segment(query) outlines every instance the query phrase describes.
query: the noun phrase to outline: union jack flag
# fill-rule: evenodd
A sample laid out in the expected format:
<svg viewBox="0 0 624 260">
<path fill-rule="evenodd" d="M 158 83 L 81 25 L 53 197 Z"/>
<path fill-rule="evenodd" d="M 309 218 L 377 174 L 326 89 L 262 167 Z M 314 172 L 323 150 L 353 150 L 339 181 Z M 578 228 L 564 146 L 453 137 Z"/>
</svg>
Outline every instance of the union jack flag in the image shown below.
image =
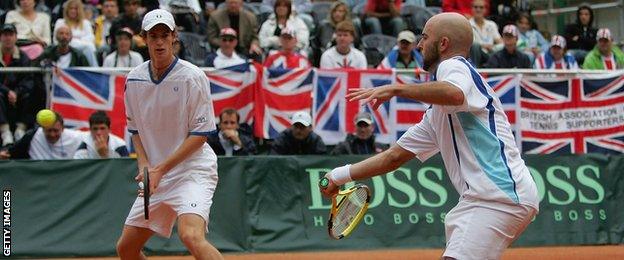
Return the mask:
<svg viewBox="0 0 624 260">
<path fill-rule="evenodd" d="M 512 130 L 516 130 L 515 123 L 516 125 L 516 115 L 518 106 L 516 102 L 521 79 L 521 75 L 520 74 L 516 75 L 506 75 L 486 78 L 486 80 L 489 85 L 494 91 L 501 102 L 506 115 L 512 127 Z"/>
<path fill-rule="evenodd" d="M 240 123 L 245 123 L 252 124 L 254 117 L 254 111 L 256 86 L 256 82 L 259 75 L 257 67 L 253 66 L 248 63 L 211 71 L 206 73 L 210 80 L 211 96 L 212 96 L 215 116 L 219 115 L 224 108 L 233 108 L 237 110 L 240 116 Z"/>
<path fill-rule="evenodd" d="M 520 124 L 523 152 L 544 154 L 549 153 L 559 154 L 576 153 L 624 153 L 624 90 L 624 73 L 621 72 L 604 76 L 585 76 L 568 79 L 564 78 L 523 78 L 520 99 Z"/>
<path fill-rule="evenodd" d="M 390 106 L 387 102 L 381 106 L 376 110 L 372 110 L 370 104 L 364 104 L 359 101 L 355 101 L 351 102 L 346 100 L 345 96 L 348 90 L 354 88 L 369 88 L 376 87 L 392 83 L 393 73 L 391 70 L 368 70 L 347 69 L 343 70 L 317 70 L 317 74 L 313 96 L 313 120 L 315 127 L 315 132 L 321 136 L 326 144 L 335 144 L 344 140 L 347 134 L 355 131 L 354 117 L 360 112 L 366 111 L 371 113 L 375 120 L 375 132 L 377 141 L 387 143 L 394 141 L 394 136 L 392 132 L 392 123 L 390 120 Z"/>
<path fill-rule="evenodd" d="M 254 128 L 254 132 L 256 136 L 266 138 L 275 138 L 283 131 L 291 126 L 290 119 L 295 112 L 302 111 L 309 111 L 312 104 L 312 96 L 313 82 L 315 71 L 310 68 L 284 69 L 265 69 L 263 71 L 263 76 L 258 93 L 255 113 L 256 117 Z"/>
<path fill-rule="evenodd" d="M 395 132 L 394 140 L 398 140 L 410 127 L 420 122 L 423 117 L 425 112 L 429 105 L 415 100 L 397 97 L 390 99 L 391 109 L 391 121 L 394 122 L 394 134 Z M 400 84 L 408 84 L 421 83 L 429 80 L 429 74 L 417 73 L 415 74 L 409 73 L 396 73 L 395 79 L 395 83 Z"/>
<path fill-rule="evenodd" d="M 78 129 L 88 129 L 89 125 L 88 120 L 90 115 L 97 110 L 102 110 L 106 112 L 111 119 L 111 131 L 114 135 L 127 138 L 125 109 L 124 102 L 124 91 L 126 78 L 124 74 L 91 72 L 82 70 L 70 69 L 57 69 L 53 75 L 53 81 L 51 97 L 51 109 L 57 112 L 63 116 L 65 124 Z"/>
</svg>

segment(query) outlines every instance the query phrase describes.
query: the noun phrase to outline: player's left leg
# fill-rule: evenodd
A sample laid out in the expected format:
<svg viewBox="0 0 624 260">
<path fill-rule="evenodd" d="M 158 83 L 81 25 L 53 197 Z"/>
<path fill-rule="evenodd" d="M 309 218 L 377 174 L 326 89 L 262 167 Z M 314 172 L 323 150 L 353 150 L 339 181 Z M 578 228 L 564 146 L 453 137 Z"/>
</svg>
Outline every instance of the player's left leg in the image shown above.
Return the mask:
<svg viewBox="0 0 624 260">
<path fill-rule="evenodd" d="M 181 240 L 196 260 L 197 259 L 208 259 L 212 260 L 223 259 L 223 258 L 219 251 L 207 241 L 205 237 L 206 223 L 202 216 L 188 212 L 187 214 L 183 214 L 178 217 L 178 232 Z"/>
</svg>

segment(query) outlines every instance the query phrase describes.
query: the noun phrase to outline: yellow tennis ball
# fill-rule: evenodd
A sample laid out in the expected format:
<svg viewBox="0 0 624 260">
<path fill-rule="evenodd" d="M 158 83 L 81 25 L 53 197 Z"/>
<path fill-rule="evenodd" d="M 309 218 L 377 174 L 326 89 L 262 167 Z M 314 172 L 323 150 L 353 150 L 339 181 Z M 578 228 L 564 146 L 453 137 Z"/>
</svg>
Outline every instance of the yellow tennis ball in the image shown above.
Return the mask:
<svg viewBox="0 0 624 260">
<path fill-rule="evenodd" d="M 56 121 L 56 116 L 54 112 L 48 109 L 43 109 L 38 112 L 36 116 L 36 120 L 39 125 L 43 127 L 49 127 L 53 126 Z"/>
</svg>

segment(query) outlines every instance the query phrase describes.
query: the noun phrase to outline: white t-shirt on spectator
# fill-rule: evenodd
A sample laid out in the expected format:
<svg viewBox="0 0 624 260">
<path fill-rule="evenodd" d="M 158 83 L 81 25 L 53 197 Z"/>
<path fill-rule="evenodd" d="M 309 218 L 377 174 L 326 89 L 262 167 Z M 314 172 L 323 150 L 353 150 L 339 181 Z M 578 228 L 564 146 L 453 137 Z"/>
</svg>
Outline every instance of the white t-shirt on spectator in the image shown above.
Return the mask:
<svg viewBox="0 0 624 260">
<path fill-rule="evenodd" d="M 231 57 L 229 57 L 222 53 L 220 49 L 218 49 L 216 53 L 217 55 L 213 62 L 214 68 L 224 68 L 242 64 L 246 63 L 246 60 L 242 59 L 235 51 L 233 52 Z"/>
<path fill-rule="evenodd" d="M 482 28 L 478 27 L 474 19 L 475 18 L 470 18 L 470 23 L 473 30 L 473 39 L 474 43 L 479 44 L 494 44 L 496 39 L 501 39 L 501 36 L 498 31 L 498 26 L 493 21 L 486 19 L 484 20 L 484 24 Z"/>
<path fill-rule="evenodd" d="M 100 159 L 101 157 L 97 151 L 93 138 L 91 134 L 87 132 L 87 133 L 83 135 L 83 142 L 82 142 L 74 155 L 73 159 Z M 109 134 L 108 147 L 108 158 L 118 158 L 122 157 L 127 156 L 126 142 L 122 139 L 112 134 Z"/>
<path fill-rule="evenodd" d="M 117 56 L 117 51 L 115 51 L 108 55 L 105 59 L 103 63 L 103 67 L 136 67 L 144 62 L 143 58 L 138 52 L 130 51 L 128 55 L 122 56 Z"/>
<path fill-rule="evenodd" d="M 69 67 L 71 63 L 72 54 L 71 52 L 67 52 L 69 53 L 59 56 L 59 58 L 56 65 L 60 68 L 67 68 Z"/>
<path fill-rule="evenodd" d="M 36 131 L 30 144 L 29 155 L 32 160 L 43 160 L 66 159 L 72 159 L 80 144 L 82 143 L 83 137 L 87 133 L 71 129 L 64 129 L 58 141 L 54 144 L 50 144 L 45 137 L 43 130 L 40 126 Z"/>
<path fill-rule="evenodd" d="M 335 46 L 323 52 L 321 57 L 320 68 L 323 69 L 349 68 L 367 69 L 367 61 L 365 55 L 360 51 L 352 47 L 351 47 L 349 52 L 345 55 L 338 53 Z"/>
</svg>

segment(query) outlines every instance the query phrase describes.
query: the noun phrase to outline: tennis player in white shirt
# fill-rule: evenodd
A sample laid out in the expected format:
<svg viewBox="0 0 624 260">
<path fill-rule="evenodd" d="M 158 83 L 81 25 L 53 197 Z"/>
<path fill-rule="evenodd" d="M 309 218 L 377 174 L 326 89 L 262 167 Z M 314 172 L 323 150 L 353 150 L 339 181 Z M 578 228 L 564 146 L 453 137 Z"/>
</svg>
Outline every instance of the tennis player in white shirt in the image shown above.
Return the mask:
<svg viewBox="0 0 624 260">
<path fill-rule="evenodd" d="M 122 234 L 117 244 L 118 255 L 123 259 L 141 259 L 145 258 L 141 251 L 144 245 L 153 234 L 169 237 L 176 219 L 178 223 L 178 232 L 181 240 L 193 256 L 197 259 L 223 259 L 218 250 L 206 240 L 205 235 L 208 229 L 209 216 L 212 199 L 218 181 L 216 156 L 206 141 L 208 133 L 216 129 L 208 78 L 203 71 L 186 61 L 178 59 L 173 53 L 173 45 L 177 36 L 174 19 L 171 13 L 160 8 L 145 14 L 142 24 L 142 34 L 148 47 L 150 60 L 133 69 L 127 76 L 125 99 L 129 130 L 132 134 L 132 140 L 137 152 L 137 160 L 139 172 L 135 180 L 142 181 L 141 169 L 148 166 L 152 194 L 150 200 L 150 220 L 145 220 L 143 214 L 143 199 L 137 197 L 126 220 Z"/>
<path fill-rule="evenodd" d="M 504 251 L 526 228 L 538 210 L 539 201 L 536 186 L 516 146 L 508 120 L 494 91 L 466 60 L 473 39 L 471 27 L 467 19 L 456 13 L 443 13 L 428 19 L 423 32 L 423 37 L 418 46 L 424 57 L 424 68 L 433 74 L 438 81 L 412 85 L 389 85 L 377 88 L 359 89 L 346 96 L 352 100 L 361 100 L 365 103 L 372 102 L 374 109 L 395 96 L 418 100 L 432 105 L 426 112 L 422 121 L 412 127 L 388 150 L 361 162 L 336 168 L 326 175 L 330 180 L 330 186 L 321 190 L 327 197 L 336 194 L 339 186 L 351 181 L 364 179 L 390 172 L 415 157 L 423 161 L 440 152 L 450 180 L 460 195 L 459 203 L 445 216 L 446 247 L 442 259 L 499 259 Z"/>
</svg>

